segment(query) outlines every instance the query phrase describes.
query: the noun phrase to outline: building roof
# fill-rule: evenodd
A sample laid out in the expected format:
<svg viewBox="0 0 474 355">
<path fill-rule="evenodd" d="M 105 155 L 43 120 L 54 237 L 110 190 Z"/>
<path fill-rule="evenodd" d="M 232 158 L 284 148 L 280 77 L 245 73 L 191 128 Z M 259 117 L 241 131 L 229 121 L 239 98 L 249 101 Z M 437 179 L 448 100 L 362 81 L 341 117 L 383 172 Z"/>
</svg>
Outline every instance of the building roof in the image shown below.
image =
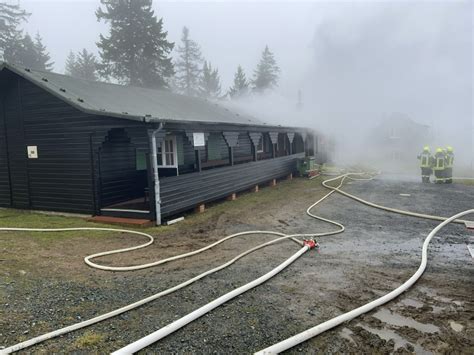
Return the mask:
<svg viewBox="0 0 474 355">
<path fill-rule="evenodd" d="M 6 63 L 0 63 L 0 73 L 7 69 L 23 77 L 74 107 L 86 113 L 105 116 L 110 116 L 146 122 L 179 122 L 220 123 L 236 125 L 244 125 L 272 127 L 281 127 L 274 125 L 268 124 L 250 115 L 238 113 L 223 106 L 208 100 L 176 94 L 168 91 L 113 84 L 80 79 L 56 73 L 33 70 Z"/>
</svg>

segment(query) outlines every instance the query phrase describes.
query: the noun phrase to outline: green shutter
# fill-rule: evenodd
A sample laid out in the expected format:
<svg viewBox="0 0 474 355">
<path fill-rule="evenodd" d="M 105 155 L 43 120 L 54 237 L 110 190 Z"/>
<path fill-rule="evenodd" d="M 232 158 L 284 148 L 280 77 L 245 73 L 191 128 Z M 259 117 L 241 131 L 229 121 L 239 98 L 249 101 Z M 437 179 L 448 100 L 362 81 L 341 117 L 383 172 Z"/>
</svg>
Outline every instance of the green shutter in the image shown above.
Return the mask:
<svg viewBox="0 0 474 355">
<path fill-rule="evenodd" d="M 220 144 L 220 138 L 219 134 L 212 133 L 209 135 L 208 142 L 208 160 L 219 160 L 223 157 L 221 157 Z"/>
</svg>

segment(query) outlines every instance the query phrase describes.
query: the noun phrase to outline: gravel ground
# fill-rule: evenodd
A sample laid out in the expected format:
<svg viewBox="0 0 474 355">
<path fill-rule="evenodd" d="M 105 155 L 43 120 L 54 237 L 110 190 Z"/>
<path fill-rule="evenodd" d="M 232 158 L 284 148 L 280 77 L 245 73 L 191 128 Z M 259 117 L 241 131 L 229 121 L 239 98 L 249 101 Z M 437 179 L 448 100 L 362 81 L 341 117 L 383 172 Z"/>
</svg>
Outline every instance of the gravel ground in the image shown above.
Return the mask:
<svg viewBox="0 0 474 355">
<path fill-rule="evenodd" d="M 339 195 L 334 195 L 317 208 L 317 214 L 342 222 L 348 228 L 344 234 L 319 239 L 321 250 L 309 252 L 269 282 L 239 297 L 146 349 L 150 352 L 171 353 L 249 353 L 254 352 L 385 294 L 407 280 L 418 267 L 423 239 L 437 223 L 376 210 Z M 85 266 L 82 259 L 86 254 L 135 244 L 137 236 L 118 235 L 92 238 L 82 235 L 59 239 L 51 243 L 39 242 L 35 236 L 0 234 L 0 245 L 4 244 L 0 258 L 0 346 L 7 346 L 119 307 L 163 290 L 222 263 L 235 255 L 273 237 L 249 236 L 233 240 L 195 257 L 150 269 L 123 273 L 98 271 Z M 474 333 L 473 310 L 474 277 L 473 261 L 466 246 L 469 241 L 474 245 L 474 233 L 459 225 L 450 225 L 441 231 L 431 244 L 427 271 L 414 287 L 389 304 L 292 349 L 289 353 L 474 353 Z M 254 194 L 243 195 L 238 201 L 223 203 L 209 209 L 204 217 L 193 215 L 184 223 L 166 230 L 150 248 L 125 255 L 103 258 L 101 262 L 111 264 L 137 264 L 199 248 L 225 235 L 245 230 L 260 229 L 299 233 L 326 231 L 329 227 L 304 215 L 305 208 L 325 193 L 316 180 L 310 181 L 297 179 Z M 227 292 L 267 272 L 297 251 L 299 247 L 291 242 L 283 242 L 252 254 L 230 267 L 177 292 L 113 319 L 38 345 L 24 352 L 110 352 L 150 333 Z M 474 206 L 474 187 L 462 185 L 423 185 L 416 180 L 381 177 L 373 181 L 348 183 L 344 189 L 361 197 L 383 205 L 414 211 L 448 216 Z M 0 226 L 6 226 L 10 211 L 0 211 Z"/>
</svg>

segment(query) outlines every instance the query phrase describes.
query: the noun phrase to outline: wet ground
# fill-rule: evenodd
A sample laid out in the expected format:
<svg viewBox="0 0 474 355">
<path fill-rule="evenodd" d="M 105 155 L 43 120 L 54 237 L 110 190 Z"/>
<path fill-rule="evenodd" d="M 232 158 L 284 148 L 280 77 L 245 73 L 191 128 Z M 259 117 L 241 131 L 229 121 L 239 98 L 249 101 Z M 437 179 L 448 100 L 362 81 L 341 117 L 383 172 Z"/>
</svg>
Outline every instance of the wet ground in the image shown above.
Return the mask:
<svg viewBox="0 0 474 355">
<path fill-rule="evenodd" d="M 374 299 L 396 288 L 413 274 L 419 265 L 423 239 L 438 223 L 376 210 L 335 194 L 316 209 L 316 213 L 345 224 L 346 233 L 319 239 L 321 250 L 309 252 L 269 282 L 237 298 L 147 349 L 151 352 L 237 354 L 254 352 Z M 272 237 L 249 236 L 233 240 L 195 257 L 159 267 L 135 272 L 115 273 L 93 270 L 83 264 L 82 257 L 93 252 L 133 245 L 137 237 L 117 235 L 91 239 L 83 235 L 59 239 L 53 243 L 39 242 L 32 236 L 25 234 L 15 236 L 0 234 L 0 243 L 5 245 L 1 258 L 0 346 L 6 346 L 121 306 L 165 289 L 224 262 L 233 256 Z M 461 225 L 450 225 L 441 231 L 430 246 L 427 271 L 416 285 L 392 302 L 292 349 L 289 353 L 474 353 L 474 262 L 467 249 L 469 241 L 474 245 L 474 234 Z M 305 208 L 326 193 L 317 180 L 309 181 L 297 179 L 251 195 L 245 195 L 235 202 L 227 202 L 211 208 L 203 216 L 189 216 L 186 222 L 161 233 L 152 247 L 126 255 L 104 258 L 102 262 L 113 264 L 135 264 L 173 255 L 198 248 L 225 235 L 239 231 L 260 229 L 299 233 L 326 231 L 332 228 L 305 215 Z M 294 243 L 284 242 L 249 255 L 234 265 L 182 290 L 110 320 L 28 349 L 35 352 L 62 352 L 79 351 L 108 352 L 117 349 L 150 333 L 227 292 L 265 273 L 299 250 Z M 447 216 L 474 207 L 474 187 L 461 185 L 423 185 L 416 180 L 381 177 L 373 181 L 348 183 L 345 190 L 378 204 L 420 212 Z M 0 226 L 8 223 L 8 211 L 0 212 Z"/>
</svg>

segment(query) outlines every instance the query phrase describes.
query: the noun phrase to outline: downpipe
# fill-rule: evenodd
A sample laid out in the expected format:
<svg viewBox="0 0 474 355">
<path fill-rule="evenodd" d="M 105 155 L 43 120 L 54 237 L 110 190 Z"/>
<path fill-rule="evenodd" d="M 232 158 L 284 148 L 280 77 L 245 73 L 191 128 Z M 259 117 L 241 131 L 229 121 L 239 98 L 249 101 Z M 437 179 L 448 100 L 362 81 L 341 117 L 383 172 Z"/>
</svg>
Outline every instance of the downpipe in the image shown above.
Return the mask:
<svg viewBox="0 0 474 355">
<path fill-rule="evenodd" d="M 154 186 L 155 214 L 156 224 L 157 226 L 161 225 L 161 200 L 160 187 L 159 174 L 157 160 L 158 155 L 157 154 L 157 147 L 156 138 L 157 134 L 163 130 L 164 125 L 160 121 L 159 127 L 153 131 L 151 136 L 152 142 L 152 163 Z"/>
</svg>

